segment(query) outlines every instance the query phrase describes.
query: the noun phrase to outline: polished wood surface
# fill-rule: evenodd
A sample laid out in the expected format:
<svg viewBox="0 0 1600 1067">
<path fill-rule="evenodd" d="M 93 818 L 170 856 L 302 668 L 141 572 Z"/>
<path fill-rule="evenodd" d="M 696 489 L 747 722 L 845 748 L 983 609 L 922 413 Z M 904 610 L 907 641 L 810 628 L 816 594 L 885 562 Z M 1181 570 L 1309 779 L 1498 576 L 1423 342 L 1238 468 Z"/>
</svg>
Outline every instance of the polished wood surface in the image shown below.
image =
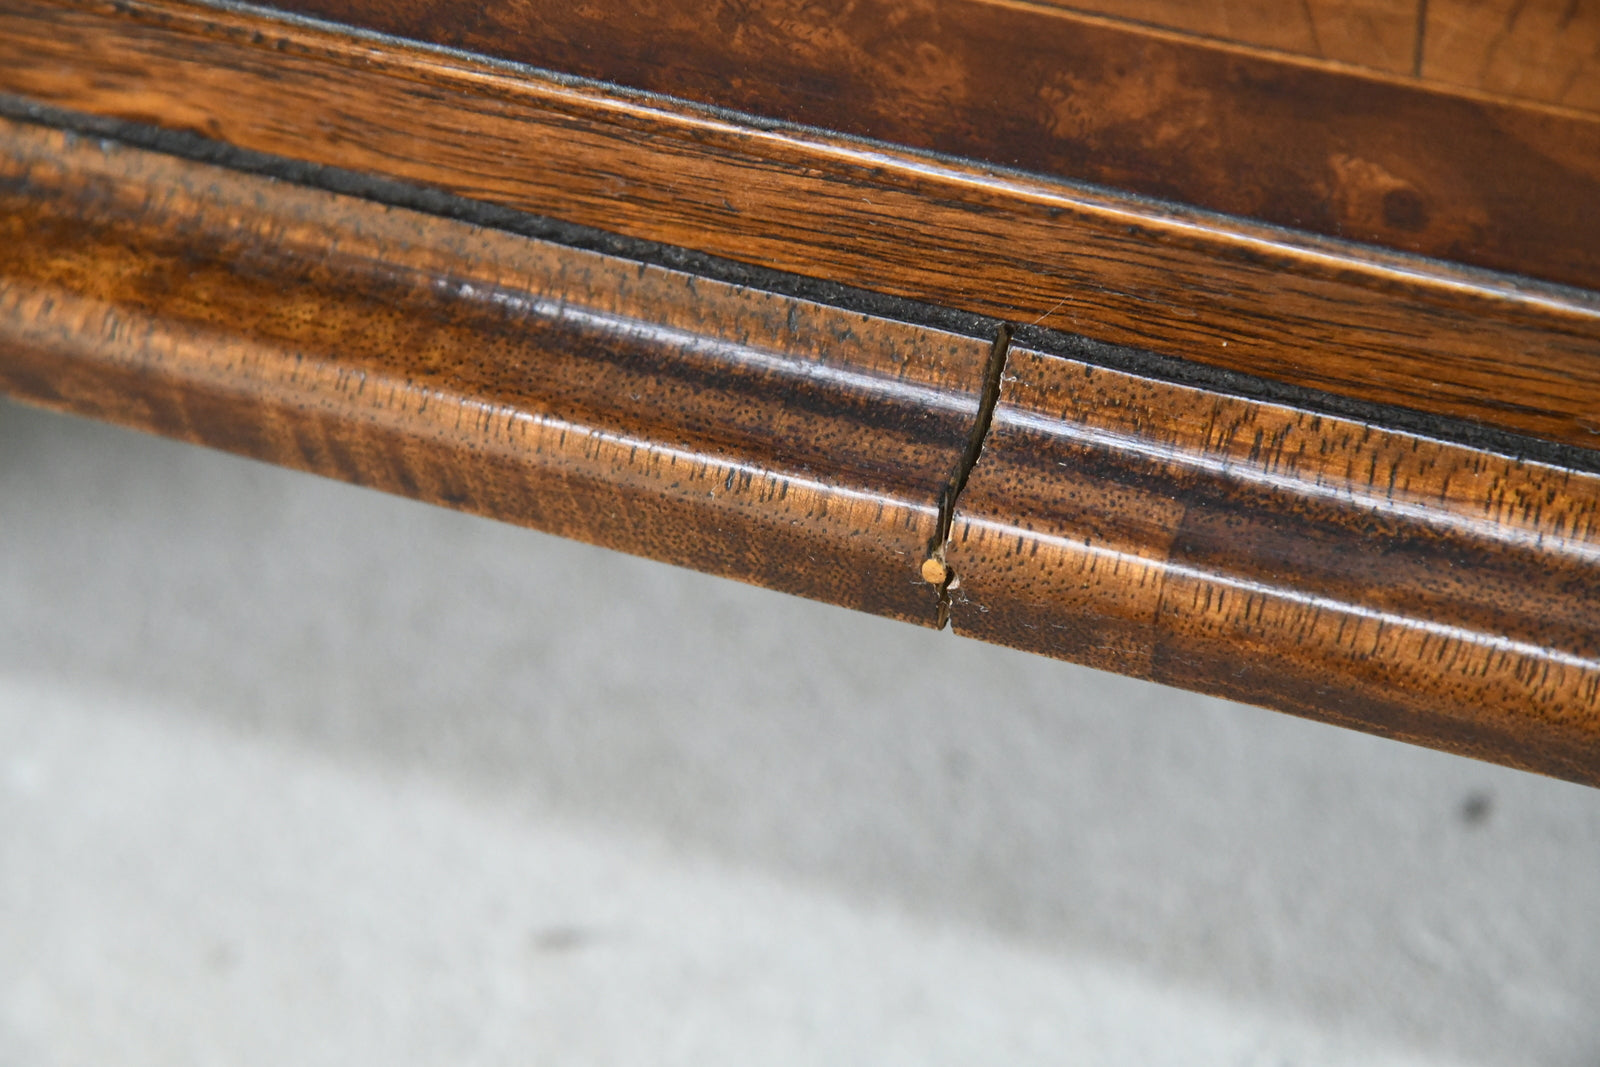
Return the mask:
<svg viewBox="0 0 1600 1067">
<path fill-rule="evenodd" d="M 25 123 L 0 121 L 0 389 L 10 395 L 856 608 L 963 633 L 1587 782 L 1600 780 L 1600 475 L 1230 392 L 1244 380 L 1168 381 L 1153 354 L 917 305 L 809 282 L 641 244 L 634 259 Z"/>
<path fill-rule="evenodd" d="M 756 0 L 716 36 L 673 0 L 598 38 L 601 9 L 400 3 L 382 17 L 453 28 L 458 44 L 523 59 L 532 39 L 560 60 L 556 74 L 264 14 L 165 0 L 0 0 L 0 312 L 0 392 L 805 596 L 1600 785 L 1600 291 L 1559 284 L 1600 280 L 1600 124 L 1577 109 L 1504 100 L 1296 57 L 1048 7 L 957 0 L 916 21 L 903 5 L 871 0 L 831 23 L 822 7 Z M 804 129 L 580 80 L 591 62 L 639 75 L 631 83 L 838 128 Z M 983 53 L 1008 32 L 1025 47 Z M 1338 4 L 1304 6 L 1308 26 Z"/>
<path fill-rule="evenodd" d="M 1309 0 L 1293 3 L 1270 0 L 1044 0 L 1048 5 L 1088 14 L 1111 16 L 1228 41 L 1398 73 L 1412 73 L 1415 61 L 1415 46 L 1422 6 L 1420 0 Z"/>
<path fill-rule="evenodd" d="M 1600 477 L 1107 367 L 1107 354 L 1092 344 L 1054 340 L 1023 331 L 1011 348 L 986 443 L 959 502 L 947 558 L 959 578 L 951 618 L 957 633 L 1592 783 L 1600 783 Z"/>
<path fill-rule="evenodd" d="M 1426 38 L 1423 47 L 1422 74 L 1429 79 L 1510 96 L 1522 97 L 1593 112 L 1600 111 L 1600 3 L 1595 0 L 1429 0 Z"/>
<path fill-rule="evenodd" d="M 1326 60 L 1398 75 L 1410 75 L 1427 87 L 1465 89 L 1498 97 L 1541 102 L 1589 112 L 1600 112 L 1600 3 L 1595 0 L 1311 0 L 1301 3 L 1249 0 L 1043 0 L 1046 4 L 1080 13 L 1134 21 L 1150 27 L 1196 34 L 1217 41 Z"/>
<path fill-rule="evenodd" d="M 1277 382 L 1583 448 L 1600 437 L 1600 297 L 1165 207 L 1140 200 L 825 135 L 761 130 L 685 106 L 498 68 L 492 64 L 181 4 L 137 2 L 118 8 L 5 0 L 0 3 L 0 90 L 79 113 L 198 133 L 215 143 L 338 168 L 357 177 L 284 170 L 289 176 L 368 190 L 374 176 L 608 231 L 1021 323 L 1051 326 Z M 1581 198 L 1562 209 L 1596 220 Z"/>
<path fill-rule="evenodd" d="M 879 614 L 934 625 L 940 621 L 940 588 L 923 581 L 922 566 L 939 544 L 949 488 L 967 451 L 994 340 L 536 240 L 14 123 L 0 126 L 0 389 L 13 396 Z"/>
<path fill-rule="evenodd" d="M 1600 215 L 1584 207 L 1600 199 L 1600 117 L 1200 38 L 1016 0 L 955 0 L 913 7 L 902 0 L 724 0 L 664 0 L 644 7 L 615 0 L 582 4 L 537 0 L 488 5 L 462 0 L 282 0 L 278 6 L 350 24 L 750 113 L 1129 191 L 1299 229 L 1566 283 L 1600 288 Z"/>
</svg>

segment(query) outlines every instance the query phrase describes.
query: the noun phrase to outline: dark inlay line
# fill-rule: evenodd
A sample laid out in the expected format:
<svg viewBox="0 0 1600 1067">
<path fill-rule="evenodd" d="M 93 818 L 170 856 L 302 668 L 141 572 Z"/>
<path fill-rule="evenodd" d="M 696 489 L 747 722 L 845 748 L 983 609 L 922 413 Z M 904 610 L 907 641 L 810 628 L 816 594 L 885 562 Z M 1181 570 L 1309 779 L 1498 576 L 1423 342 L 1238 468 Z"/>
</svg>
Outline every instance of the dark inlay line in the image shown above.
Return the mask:
<svg viewBox="0 0 1600 1067">
<path fill-rule="evenodd" d="M 1428 0 L 1417 0 L 1418 4 L 1414 37 L 1412 76 L 1418 78 L 1422 77 L 1424 58 L 1424 44 L 1426 32 Z"/>
</svg>

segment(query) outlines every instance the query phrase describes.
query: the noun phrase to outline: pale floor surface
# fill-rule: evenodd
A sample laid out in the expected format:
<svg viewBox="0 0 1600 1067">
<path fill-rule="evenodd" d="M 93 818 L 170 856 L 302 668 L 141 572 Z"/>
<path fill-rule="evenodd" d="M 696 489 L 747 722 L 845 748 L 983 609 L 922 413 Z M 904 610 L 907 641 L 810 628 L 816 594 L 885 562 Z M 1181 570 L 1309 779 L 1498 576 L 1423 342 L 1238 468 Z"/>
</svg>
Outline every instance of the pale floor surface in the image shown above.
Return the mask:
<svg viewBox="0 0 1600 1067">
<path fill-rule="evenodd" d="M 183 446 L 0 403 L 0 1063 L 747 1063 L 1600 1064 L 1600 793 L 851 614 Z"/>
</svg>

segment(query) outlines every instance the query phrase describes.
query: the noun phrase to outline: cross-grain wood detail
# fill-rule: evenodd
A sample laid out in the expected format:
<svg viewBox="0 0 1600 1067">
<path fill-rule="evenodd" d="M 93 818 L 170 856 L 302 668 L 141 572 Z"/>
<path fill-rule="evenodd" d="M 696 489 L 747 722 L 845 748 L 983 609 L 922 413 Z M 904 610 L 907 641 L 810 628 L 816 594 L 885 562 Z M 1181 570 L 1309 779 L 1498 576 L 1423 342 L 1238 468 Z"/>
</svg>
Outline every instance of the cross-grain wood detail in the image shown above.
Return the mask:
<svg viewBox="0 0 1600 1067">
<path fill-rule="evenodd" d="M 1302 0 L 1292 3 L 1272 0 L 1047 0 L 1046 4 L 1064 9 L 1137 21 L 1154 26 L 1193 33 L 1221 41 L 1252 45 L 1299 55 L 1327 59 L 1394 73 L 1411 73 L 1419 0 Z"/>
<path fill-rule="evenodd" d="M 1520 97 L 1600 113 L 1600 4 L 1593 0 L 1429 0 L 1422 75 L 1431 80 L 1508 96 Z"/>
</svg>

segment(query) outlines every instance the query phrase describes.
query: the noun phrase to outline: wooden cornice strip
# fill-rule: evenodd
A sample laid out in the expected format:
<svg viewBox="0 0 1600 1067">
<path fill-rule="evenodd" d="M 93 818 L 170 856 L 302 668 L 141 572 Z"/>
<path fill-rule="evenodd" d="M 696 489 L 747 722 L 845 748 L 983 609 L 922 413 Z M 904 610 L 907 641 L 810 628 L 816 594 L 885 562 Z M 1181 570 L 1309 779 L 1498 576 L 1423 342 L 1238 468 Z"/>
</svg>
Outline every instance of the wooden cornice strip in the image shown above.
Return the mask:
<svg viewBox="0 0 1600 1067">
<path fill-rule="evenodd" d="M 709 7 L 705 0 L 533 0 L 495 5 L 469 0 L 272 0 L 270 6 L 737 110 L 1160 197 L 1283 225 L 1600 289 L 1600 183 L 1600 116 L 1511 101 L 1135 25 L 1054 5 L 1017 0 L 948 0 L 913 6 L 901 0 L 752 0 Z"/>
<path fill-rule="evenodd" d="M 957 633 L 1593 784 L 1600 784 L 1600 477 L 1180 383 L 1166 382 L 1108 365 L 1104 349 L 1022 332 L 1010 350 L 985 447 L 958 502 L 947 559 L 959 577 L 951 615 Z"/>
<path fill-rule="evenodd" d="M 920 570 L 941 537 L 941 510 L 970 441 L 993 340 L 718 281 L 34 127 L 0 124 L 0 389 L 16 397 L 866 611 L 933 625 L 940 621 L 940 591 Z"/>
<path fill-rule="evenodd" d="M 37 126 L 0 121 L 0 391 L 24 399 L 884 615 L 936 626 L 948 609 L 958 632 L 1600 785 L 1600 476 L 1166 377 L 1151 355 L 1024 326 L 1008 349 L 1001 324 L 846 291 L 812 300 L 805 280 L 754 273 L 743 282 L 621 257 Z"/>
<path fill-rule="evenodd" d="M 179 133 L 150 141 L 165 150 L 215 153 L 225 148 L 313 165 L 284 174 L 435 210 L 502 208 L 1024 324 L 1035 323 L 1338 397 L 1592 450 L 1600 437 L 1600 296 L 1335 242 L 822 133 L 751 126 L 725 115 L 399 43 L 365 39 L 262 15 L 159 0 L 0 0 L 0 86 L 12 114 L 42 114 L 136 141 L 148 125 Z M 1530 189 L 1529 197 L 1572 207 L 1571 236 L 1600 217 L 1563 185 Z M 1562 150 L 1577 159 L 1589 151 L 1570 139 Z M 1545 238 L 1522 233 L 1531 248 Z"/>
</svg>

